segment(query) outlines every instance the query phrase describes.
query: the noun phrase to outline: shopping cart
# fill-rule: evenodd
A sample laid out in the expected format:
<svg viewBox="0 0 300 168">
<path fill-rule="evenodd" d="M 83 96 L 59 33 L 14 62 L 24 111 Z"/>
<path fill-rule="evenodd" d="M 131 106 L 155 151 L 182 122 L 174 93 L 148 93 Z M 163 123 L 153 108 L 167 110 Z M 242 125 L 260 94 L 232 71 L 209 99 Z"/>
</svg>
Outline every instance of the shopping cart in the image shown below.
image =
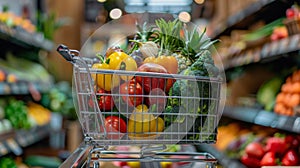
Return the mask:
<svg viewBox="0 0 300 168">
<path fill-rule="evenodd" d="M 165 151 L 170 144 L 189 144 L 194 145 L 206 143 L 215 143 L 217 135 L 217 127 L 220 116 L 219 109 L 222 79 L 180 74 L 129 71 L 121 70 L 112 70 L 96 69 L 92 67 L 96 60 L 81 56 L 78 51 L 69 49 L 63 45 L 59 45 L 57 51 L 68 61 L 73 64 L 73 85 L 74 101 L 78 118 L 83 130 L 84 136 L 84 141 L 78 149 L 64 163 L 61 167 L 75 167 L 82 166 L 98 168 L 102 162 L 109 161 L 126 161 L 130 162 L 137 161 L 143 163 L 144 167 L 159 167 L 159 164 L 155 165 L 154 163 L 165 162 L 187 162 L 191 163 L 200 162 L 205 164 L 205 167 L 215 167 L 217 162 L 216 158 L 210 154 L 205 152 L 169 152 Z M 180 96 L 166 94 L 169 89 L 166 86 L 169 81 L 176 81 L 181 89 Z M 144 88 L 145 82 L 154 79 L 164 84 L 159 87 L 157 83 L 151 83 L 150 87 L 151 93 L 142 93 L 138 92 L 137 84 Z M 131 152 L 114 150 L 113 146 L 119 146 L 121 145 L 136 145 L 140 147 L 140 151 Z M 101 96 L 105 101 L 108 96 L 114 101 L 114 109 L 108 108 L 100 109 L 99 103 L 106 103 L 98 100 Z M 179 101 L 180 106 L 175 110 L 166 111 L 167 102 L 172 99 L 174 101 Z M 107 84 L 111 85 L 109 91 L 98 92 L 99 86 L 96 84 L 100 77 L 104 85 Z M 133 92 L 125 92 L 120 89 L 124 83 L 127 88 L 134 87 Z M 108 123 L 107 118 L 119 119 L 111 125 Z M 142 108 L 137 109 L 137 103 L 142 104 L 149 104 L 149 109 L 145 106 L 138 106 Z M 128 157 L 116 157 L 116 155 L 125 155 Z M 140 83 L 137 82 L 136 78 L 140 78 Z"/>
</svg>

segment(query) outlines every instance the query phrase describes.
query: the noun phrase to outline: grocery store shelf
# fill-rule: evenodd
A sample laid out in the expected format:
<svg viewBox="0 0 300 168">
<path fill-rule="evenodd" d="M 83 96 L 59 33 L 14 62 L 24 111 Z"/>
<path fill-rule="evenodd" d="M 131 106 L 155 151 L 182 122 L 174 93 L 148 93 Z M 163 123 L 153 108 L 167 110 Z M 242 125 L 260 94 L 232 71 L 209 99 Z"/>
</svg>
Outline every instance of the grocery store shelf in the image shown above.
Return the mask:
<svg viewBox="0 0 300 168">
<path fill-rule="evenodd" d="M 277 18 L 285 15 L 285 10 L 289 7 L 294 4 L 294 0 L 290 1 L 278 0 L 260 0 L 258 1 L 253 3 L 244 9 L 242 9 L 238 12 L 230 16 L 226 19 L 224 21 L 218 22 L 218 24 L 214 26 L 213 25 L 214 29 L 212 32 L 210 36 L 212 38 L 216 38 L 224 34 L 230 34 L 231 30 L 236 29 L 246 29 L 250 27 L 248 26 L 253 24 L 259 20 L 266 20 L 266 22 L 269 22 Z M 269 14 L 272 13 L 272 15 Z"/>
<path fill-rule="evenodd" d="M 0 157 L 10 153 L 12 153 L 16 155 L 21 155 L 23 152 L 23 148 L 38 142 L 47 137 L 50 131 L 50 129 L 49 125 L 44 125 L 46 126 L 41 126 L 35 127 L 29 130 L 23 130 L 11 131 L 4 133 L 3 132 L 0 136 Z"/>
<path fill-rule="evenodd" d="M 32 94 L 36 91 L 43 93 L 48 91 L 52 88 L 53 84 L 50 82 L 47 83 L 43 82 L 19 82 L 11 83 L 1 82 L 0 85 L 0 95 L 17 95 Z"/>
<path fill-rule="evenodd" d="M 52 41 L 45 39 L 42 33 L 30 33 L 20 29 L 14 28 L 10 28 L 4 24 L 1 24 L 0 22 L 0 39 L 5 41 L 6 42 L 10 41 L 9 42 L 19 46 L 27 48 L 29 47 L 30 48 L 34 47 L 35 48 L 40 48 L 45 50 L 50 51 L 53 49 L 54 45 Z"/>
<path fill-rule="evenodd" d="M 291 132 L 296 133 L 300 133 L 300 117 L 296 116 L 291 117 L 287 116 L 279 115 L 273 112 L 271 112 L 259 109 L 246 107 L 228 107 L 228 106 L 224 108 L 223 116 L 231 118 L 237 120 L 252 123 L 258 125 L 275 128 L 282 130 Z"/>
<path fill-rule="evenodd" d="M 225 69 L 228 69 L 241 66 L 246 65 L 253 63 L 261 62 L 265 61 L 272 60 L 279 58 L 286 55 L 284 54 L 286 54 L 300 50 L 300 34 L 298 34 L 292 36 L 288 38 L 285 38 L 280 40 L 267 43 L 260 47 L 249 49 L 237 54 L 233 53 L 229 56 L 224 56 L 230 59 L 228 59 L 224 61 L 224 65 Z"/>
<path fill-rule="evenodd" d="M 237 160 L 228 157 L 224 154 L 218 150 L 213 146 L 209 144 L 200 144 L 202 145 L 197 145 L 196 147 L 198 151 L 205 151 L 213 155 L 218 161 L 218 163 L 222 165 L 222 167 L 227 168 L 246 168 L 246 166 L 245 166 Z"/>
</svg>

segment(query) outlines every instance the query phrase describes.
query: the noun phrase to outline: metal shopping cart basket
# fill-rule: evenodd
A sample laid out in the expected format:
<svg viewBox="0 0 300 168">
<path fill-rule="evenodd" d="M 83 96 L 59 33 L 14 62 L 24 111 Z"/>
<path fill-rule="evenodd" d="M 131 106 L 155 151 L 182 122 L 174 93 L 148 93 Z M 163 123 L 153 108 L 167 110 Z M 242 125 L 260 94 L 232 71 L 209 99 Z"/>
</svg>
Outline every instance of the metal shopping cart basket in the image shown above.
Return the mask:
<svg viewBox="0 0 300 168">
<path fill-rule="evenodd" d="M 215 167 L 217 159 L 209 153 L 197 152 L 166 152 L 167 146 L 171 144 L 189 144 L 196 145 L 206 143 L 216 143 L 218 121 L 220 118 L 220 113 L 222 79 L 218 77 L 214 78 L 183 74 L 174 74 L 154 72 L 115 70 L 94 67 L 95 60 L 81 56 L 78 51 L 69 49 L 67 46 L 59 45 L 57 51 L 68 61 L 73 64 L 73 88 L 76 110 L 84 135 L 84 142 L 61 167 L 78 167 L 79 165 L 89 167 L 101 167 L 101 162 L 122 160 L 130 162 L 137 161 L 145 163 L 170 162 L 200 162 L 205 164 L 205 167 Z M 111 146 L 119 146 L 121 145 L 136 145 L 140 147 L 140 151 L 131 152 L 114 150 Z M 116 157 L 116 155 L 125 155 L 128 157 Z M 159 165 L 153 165 L 149 167 L 159 167 Z M 174 94 L 169 94 L 171 89 Z M 181 93 L 174 93 L 177 91 Z"/>
</svg>

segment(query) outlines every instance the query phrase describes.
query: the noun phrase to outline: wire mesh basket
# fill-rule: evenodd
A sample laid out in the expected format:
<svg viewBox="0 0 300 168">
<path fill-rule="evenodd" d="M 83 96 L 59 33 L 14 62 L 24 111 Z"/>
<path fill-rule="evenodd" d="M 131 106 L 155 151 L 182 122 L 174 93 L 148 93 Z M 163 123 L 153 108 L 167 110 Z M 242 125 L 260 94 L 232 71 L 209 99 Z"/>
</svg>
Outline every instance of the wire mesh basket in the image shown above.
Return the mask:
<svg viewBox="0 0 300 168">
<path fill-rule="evenodd" d="M 73 64 L 73 96 L 76 110 L 85 138 L 85 144 L 94 147 L 90 151 L 88 165 L 90 161 L 99 159 L 104 160 L 118 159 L 114 157 L 107 159 L 100 156 L 112 152 L 108 150 L 108 146 L 137 145 L 141 146 L 140 157 L 136 158 L 126 158 L 130 160 L 142 160 L 148 163 L 149 155 L 152 161 L 157 160 L 162 161 L 167 158 L 159 156 L 169 155 L 171 153 L 156 152 L 165 150 L 167 145 L 174 144 L 184 144 L 197 145 L 205 143 L 215 143 L 217 139 L 217 127 L 224 106 L 224 95 L 222 91 L 224 79 L 222 75 L 219 75 L 219 69 L 211 66 L 213 60 L 209 57 L 201 62 L 203 69 L 199 71 L 190 69 L 181 73 L 170 73 L 159 68 L 160 65 L 149 63 L 145 63 L 139 66 L 138 70 L 127 70 L 127 63 L 121 62 L 118 68 L 108 68 L 97 60 L 84 56 L 89 49 L 78 51 L 70 49 L 64 45 L 60 45 L 57 50 L 65 59 Z M 184 153 L 188 156 L 185 160 L 190 162 L 205 161 L 211 163 L 215 163 L 216 159 L 208 153 L 200 153 Z M 179 158 L 169 160 L 175 162 L 184 160 Z M 200 41 L 198 36 L 193 41 Z M 111 153 L 118 153 L 118 151 L 114 151 Z M 96 163 L 93 167 L 97 167 Z M 200 75 L 204 73 L 207 75 Z"/>
<path fill-rule="evenodd" d="M 113 70 L 91 69 L 93 60 L 84 59 L 81 57 L 73 55 L 71 61 L 74 65 L 74 81 L 75 97 L 78 109 L 78 116 L 85 136 L 98 145 L 147 144 L 171 144 L 182 143 L 189 144 L 214 143 L 216 140 L 218 120 L 219 116 L 218 111 L 218 107 L 220 99 L 221 79 L 177 74 Z M 181 92 L 175 96 L 167 94 L 170 88 L 167 87 L 169 81 L 176 81 Z M 103 84 L 109 84 L 111 91 L 107 92 L 101 92 L 98 85 L 94 83 L 99 80 L 103 80 Z M 169 99 L 173 101 L 178 101 L 178 106 L 174 106 L 168 111 L 166 108 Z M 103 106 L 101 110 L 99 103 L 103 104 L 108 103 L 113 103 L 115 107 Z M 145 93 L 145 91 L 139 91 L 139 88 L 145 88 L 147 86 L 151 93 Z M 67 48 L 66 53 L 71 52 Z M 61 48 L 60 52 L 64 52 Z M 99 101 L 100 96 L 102 102 Z"/>
</svg>

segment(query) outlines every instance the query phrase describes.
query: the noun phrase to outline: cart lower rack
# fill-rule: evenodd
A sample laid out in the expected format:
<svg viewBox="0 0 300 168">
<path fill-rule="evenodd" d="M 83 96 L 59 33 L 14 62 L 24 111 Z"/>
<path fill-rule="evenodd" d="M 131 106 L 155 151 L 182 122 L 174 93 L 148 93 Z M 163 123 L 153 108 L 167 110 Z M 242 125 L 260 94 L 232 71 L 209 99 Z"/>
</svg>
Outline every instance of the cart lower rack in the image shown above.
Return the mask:
<svg viewBox="0 0 300 168">
<path fill-rule="evenodd" d="M 217 159 L 209 153 L 197 152 L 148 152 L 141 154 L 141 152 L 131 152 L 113 151 L 102 148 L 93 148 L 92 146 L 82 143 L 72 154 L 60 167 L 65 168 L 78 168 L 89 167 L 96 168 L 100 167 L 100 164 L 104 162 L 111 162 L 115 161 L 126 162 L 140 162 L 138 167 L 145 168 L 161 168 L 163 162 L 166 163 L 166 162 L 179 163 L 178 165 L 183 165 L 180 167 L 189 168 L 215 168 L 217 164 Z M 134 156 L 136 157 L 116 157 L 117 155 Z"/>
</svg>

